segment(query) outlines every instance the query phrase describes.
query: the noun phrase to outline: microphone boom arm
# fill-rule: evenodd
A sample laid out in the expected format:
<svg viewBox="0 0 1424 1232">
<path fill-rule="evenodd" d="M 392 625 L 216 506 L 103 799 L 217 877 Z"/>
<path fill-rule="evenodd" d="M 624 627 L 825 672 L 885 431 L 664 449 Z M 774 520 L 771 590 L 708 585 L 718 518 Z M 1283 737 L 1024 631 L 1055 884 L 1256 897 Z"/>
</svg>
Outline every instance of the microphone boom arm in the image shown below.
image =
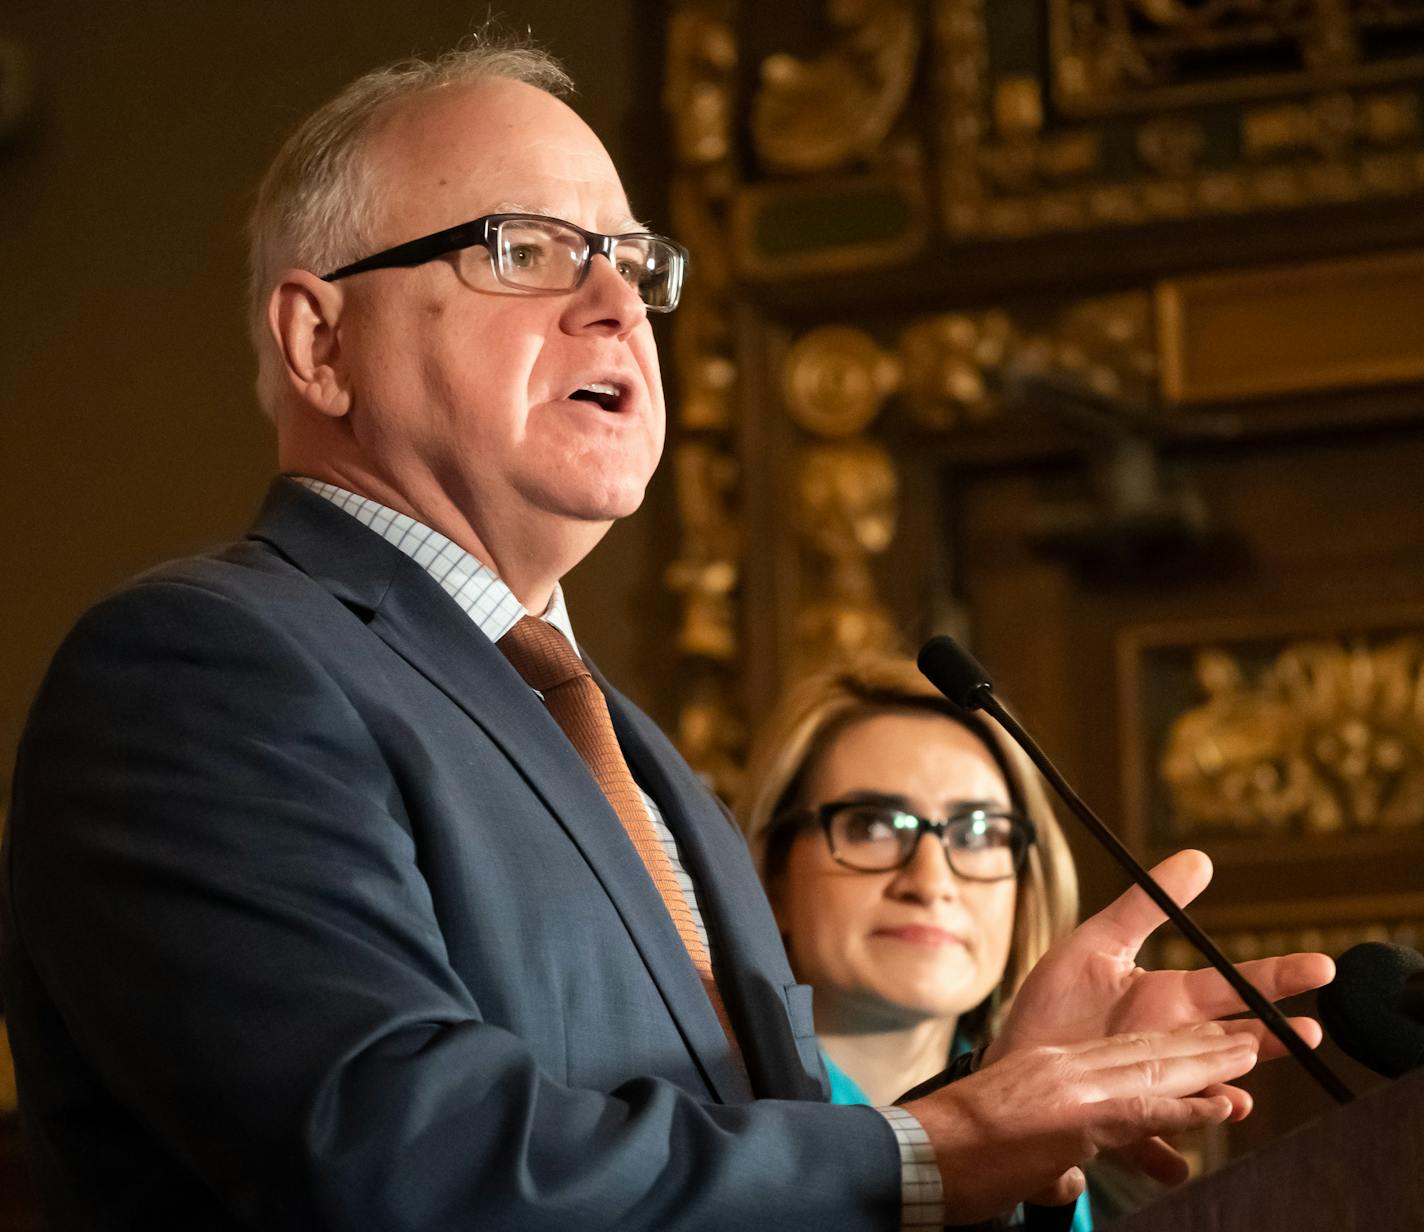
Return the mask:
<svg viewBox="0 0 1424 1232">
<path fill-rule="evenodd" d="M 1340 1104 L 1351 1102 L 1355 1094 L 1292 1028 L 1280 1010 L 1237 970 L 1211 939 L 1165 891 L 1075 791 L 1009 711 L 994 697 L 991 683 L 976 662 L 950 638 L 937 637 L 923 648 L 918 659 L 922 674 L 952 702 L 965 710 L 984 709 L 1010 734 L 1065 803 L 1138 886 L 1142 888 L 1185 937 L 1228 982 L 1246 1004 L 1326 1092 Z"/>
</svg>

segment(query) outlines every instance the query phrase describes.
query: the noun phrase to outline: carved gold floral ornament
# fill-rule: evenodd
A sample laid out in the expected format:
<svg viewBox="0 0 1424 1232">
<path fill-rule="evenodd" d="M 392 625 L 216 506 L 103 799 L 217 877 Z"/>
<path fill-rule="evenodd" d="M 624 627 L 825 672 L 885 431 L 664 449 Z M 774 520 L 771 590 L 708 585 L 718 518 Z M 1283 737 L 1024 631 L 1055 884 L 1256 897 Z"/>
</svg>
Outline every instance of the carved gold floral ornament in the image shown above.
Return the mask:
<svg viewBox="0 0 1424 1232">
<path fill-rule="evenodd" d="M 1207 700 L 1179 716 L 1171 726 L 1161 761 L 1162 778 L 1170 793 L 1174 828 L 1179 835 L 1224 829 L 1244 834 L 1314 834 L 1424 828 L 1424 637 L 1408 636 L 1375 647 L 1327 641 L 1302 641 L 1287 647 L 1254 679 L 1223 649 L 1202 649 L 1196 655 L 1196 675 Z"/>
</svg>

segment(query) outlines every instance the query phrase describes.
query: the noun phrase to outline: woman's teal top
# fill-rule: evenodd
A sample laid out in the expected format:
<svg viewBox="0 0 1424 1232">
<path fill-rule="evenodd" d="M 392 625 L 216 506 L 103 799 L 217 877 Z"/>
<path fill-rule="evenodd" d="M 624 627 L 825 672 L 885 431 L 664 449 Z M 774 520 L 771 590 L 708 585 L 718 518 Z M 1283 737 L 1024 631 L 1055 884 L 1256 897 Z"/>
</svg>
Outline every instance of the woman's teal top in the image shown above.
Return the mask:
<svg viewBox="0 0 1424 1232">
<path fill-rule="evenodd" d="M 871 1101 L 853 1080 L 833 1062 L 823 1049 L 821 1055 L 830 1080 L 831 1103 L 838 1105 L 870 1105 Z M 1093 1226 L 1088 1196 L 1085 1191 L 1078 1199 L 1070 1232 L 1092 1232 Z M 968 1045 L 956 1038 L 953 1055 L 969 1050 Z"/>
</svg>

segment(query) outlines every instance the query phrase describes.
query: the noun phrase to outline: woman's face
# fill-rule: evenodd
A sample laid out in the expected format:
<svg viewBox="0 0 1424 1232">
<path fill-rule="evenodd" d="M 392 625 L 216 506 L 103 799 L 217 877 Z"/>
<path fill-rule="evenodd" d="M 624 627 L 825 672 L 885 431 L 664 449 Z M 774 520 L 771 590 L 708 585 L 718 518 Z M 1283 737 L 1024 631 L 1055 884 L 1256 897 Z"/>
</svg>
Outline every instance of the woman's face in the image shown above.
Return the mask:
<svg viewBox="0 0 1424 1232">
<path fill-rule="evenodd" d="M 1010 947 L 1016 899 L 1016 879 L 987 882 L 962 881 L 951 872 L 942 845 L 930 834 L 921 839 L 908 866 L 894 872 L 866 873 L 845 868 L 832 858 L 820 827 L 807 827 L 792 841 L 784 874 L 771 888 L 773 903 L 797 978 L 816 989 L 818 1015 L 825 1013 L 844 1031 L 848 1013 L 869 1027 L 960 1015 L 978 1005 L 1001 980 Z M 904 809 L 929 819 L 944 819 L 966 801 L 1009 807 L 1007 786 L 990 753 L 976 737 L 954 721 L 934 715 L 887 713 L 859 720 L 838 733 L 808 774 L 806 804 L 811 807 L 867 793 L 885 796 Z"/>
</svg>

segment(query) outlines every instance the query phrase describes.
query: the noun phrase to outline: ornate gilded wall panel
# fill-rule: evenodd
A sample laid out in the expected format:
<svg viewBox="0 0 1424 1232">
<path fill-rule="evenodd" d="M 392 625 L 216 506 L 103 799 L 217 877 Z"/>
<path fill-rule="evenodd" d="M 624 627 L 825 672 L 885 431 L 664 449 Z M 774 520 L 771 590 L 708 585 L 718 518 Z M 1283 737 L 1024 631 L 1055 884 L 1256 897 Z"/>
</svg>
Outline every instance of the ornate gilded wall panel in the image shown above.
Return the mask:
<svg viewBox="0 0 1424 1232">
<path fill-rule="evenodd" d="M 1341 87 L 1409 80 L 1424 74 L 1424 6 L 1410 0 L 1222 0 L 1206 4 L 1177 0 L 1048 0 L 1048 29 L 1055 101 L 1066 111 L 1081 115 L 1115 114 L 1209 102 L 1231 102 L 1310 89 L 1326 80 Z"/>
<path fill-rule="evenodd" d="M 795 610 L 775 613 L 795 644 L 779 671 L 838 649 L 889 641 L 898 625 L 876 586 L 877 562 L 893 552 L 909 440 L 950 440 L 1015 415 L 1029 438 L 1054 414 L 1021 405 L 1024 375 L 1048 374 L 1124 411 L 1126 430 L 1149 438 L 1202 439 L 1214 425 L 1196 405 L 1424 379 L 1424 281 L 1419 250 L 1340 261 L 1115 281 L 1111 295 L 1053 283 L 956 309 L 859 314 L 852 291 L 802 309 L 788 350 L 768 360 L 752 407 L 731 320 L 764 290 L 831 275 L 875 280 L 884 305 L 884 280 L 940 258 L 951 294 L 955 254 L 995 241 L 1096 228 L 1106 244 L 1125 225 L 1418 194 L 1424 202 L 1424 6 L 1390 0 L 1184 3 L 1168 0 L 816 0 L 790 23 L 733 0 L 684 0 L 670 10 L 665 98 L 674 141 L 673 224 L 694 255 L 685 302 L 674 320 L 680 549 L 667 579 L 682 601 L 678 643 L 687 673 L 680 739 L 695 764 L 725 787 L 734 774 L 746 725 L 743 495 L 747 471 L 766 462 L 738 454 L 744 417 L 784 412 L 795 426 L 783 484 L 797 583 L 778 592 Z"/>
<path fill-rule="evenodd" d="M 1127 631 L 1118 639 L 1124 823 L 1130 846 L 1153 859 L 1188 845 L 1209 850 L 1227 893 L 1208 897 L 1194 914 L 1233 960 L 1308 948 L 1337 953 L 1363 940 L 1383 940 L 1416 947 L 1424 937 L 1424 627 L 1424 608 L 1368 613 L 1368 604 L 1335 616 L 1201 621 Z M 1157 950 L 1160 961 L 1198 965 L 1181 939 L 1164 935 Z"/>
<path fill-rule="evenodd" d="M 734 183 L 732 133 L 737 46 L 731 22 L 734 4 L 714 1 L 682 4 L 670 16 L 664 102 L 672 122 L 674 167 L 671 197 L 674 228 L 693 252 L 693 273 L 674 321 L 677 403 L 682 432 L 675 456 L 681 538 L 678 555 L 668 571 L 666 584 L 680 596 L 681 616 L 676 641 L 685 680 L 678 722 L 679 744 L 693 766 L 725 790 L 732 791 L 745 734 L 738 689 L 739 622 L 736 601 L 742 563 L 738 495 L 739 471 L 735 448 L 737 366 L 730 326 L 734 287 L 728 262 L 727 214 Z"/>
<path fill-rule="evenodd" d="M 1138 631 L 1125 637 L 1122 650 L 1125 799 L 1145 844 L 1158 851 L 1207 840 L 1229 857 L 1235 846 L 1259 855 L 1276 843 L 1327 842 L 1338 856 L 1338 842 L 1357 838 L 1388 847 L 1395 837 L 1415 845 L 1424 828 L 1424 613 L 1404 613 L 1386 624 L 1351 613 L 1317 627 L 1264 631 L 1245 622 Z"/>
<path fill-rule="evenodd" d="M 1289 267 L 1229 271 L 1164 280 L 1156 289 L 1164 399 L 1176 403 L 1259 397 L 1279 393 L 1399 383 L 1424 379 L 1424 251 L 1417 250 L 1341 261 L 1325 261 Z"/>
<path fill-rule="evenodd" d="M 781 380 L 789 416 L 807 432 L 834 438 L 868 429 L 887 404 L 916 427 L 939 435 L 1003 416 L 1014 397 L 1015 380 L 1029 374 L 1054 374 L 1097 396 L 1135 407 L 1153 407 L 1159 399 L 1155 342 L 1157 331 L 1153 297 L 1145 292 L 1130 292 L 1051 306 L 1038 305 L 1015 316 L 1001 309 L 944 313 L 912 318 L 881 343 L 864 330 L 841 325 L 816 327 L 798 339 L 785 358 Z M 1007 413 L 1023 414 L 1021 406 Z"/>
<path fill-rule="evenodd" d="M 730 239 L 739 274 L 749 281 L 759 282 L 888 266 L 911 259 L 927 247 L 932 228 L 932 214 L 918 158 L 904 156 L 882 170 L 855 176 L 840 176 L 831 181 L 799 181 L 789 184 L 750 184 L 738 190 L 732 204 Z"/>
<path fill-rule="evenodd" d="M 936 85 L 942 111 L 939 154 L 944 223 L 951 235 L 1005 237 L 1417 194 L 1424 186 L 1424 10 L 1417 3 L 1364 0 L 1228 0 L 1204 5 L 1168 0 L 1052 0 L 1046 5 L 936 0 L 934 37 Z"/>
<path fill-rule="evenodd" d="M 828 50 L 809 58 L 778 51 L 763 59 L 755 89 L 748 101 L 752 174 L 744 176 L 733 205 L 732 238 L 740 274 L 750 280 L 761 280 L 891 265 L 912 258 L 929 244 L 932 227 L 923 142 L 905 114 L 924 39 L 919 5 L 911 0 L 827 0 L 821 10 L 831 38 Z"/>
<path fill-rule="evenodd" d="M 792 629 L 791 673 L 866 649 L 888 649 L 896 644 L 895 623 L 878 594 L 871 562 L 888 548 L 895 537 L 899 494 L 895 462 L 888 450 L 866 436 L 899 380 L 898 364 L 864 332 L 835 326 L 814 330 L 798 339 L 785 356 L 781 381 L 785 410 L 800 430 L 794 460 L 794 518 L 797 548 L 806 582 L 798 596 Z"/>
<path fill-rule="evenodd" d="M 1424 193 L 1424 11 L 1406 0 L 1305 0 L 1301 4 L 1246 0 L 1199 5 L 1165 0 L 1002 0 L 824 0 L 808 6 L 825 36 L 812 48 L 776 49 L 714 87 L 691 63 L 735 52 L 739 32 L 762 25 L 753 6 L 710 2 L 680 6 L 672 20 L 668 76 L 681 82 L 669 99 L 680 148 L 706 160 L 707 141 L 729 160 L 733 249 L 741 277 L 763 280 L 895 265 L 936 246 L 929 224 L 933 196 L 950 243 L 1362 201 Z M 720 51 L 708 58 L 705 25 L 715 15 Z"/>
</svg>

